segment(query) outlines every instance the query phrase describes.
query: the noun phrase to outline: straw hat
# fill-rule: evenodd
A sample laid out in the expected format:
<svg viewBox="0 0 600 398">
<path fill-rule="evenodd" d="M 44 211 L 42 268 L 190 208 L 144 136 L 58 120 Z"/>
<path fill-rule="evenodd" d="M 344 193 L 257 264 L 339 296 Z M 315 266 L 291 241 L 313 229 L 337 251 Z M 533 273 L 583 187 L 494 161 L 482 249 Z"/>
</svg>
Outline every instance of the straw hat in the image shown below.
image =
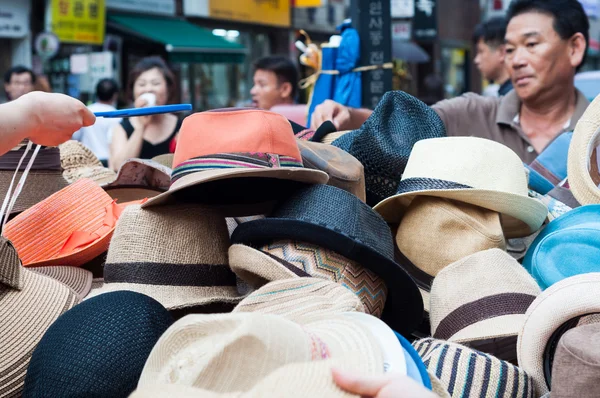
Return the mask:
<svg viewBox="0 0 600 398">
<path fill-rule="evenodd" d="M 27 367 L 34 349 L 48 328 L 59 316 L 79 302 L 75 291 L 78 287 L 73 285 L 73 289 L 51 278 L 29 270 L 22 267 L 15 249 L 9 240 L 0 237 L 0 319 L 0 353 L 0 392 L 2 396 L 12 397 L 21 395 Z M 74 275 L 79 273 L 75 268 L 71 267 L 62 271 L 68 274 L 69 268 Z M 67 281 L 74 281 L 78 279 L 77 274 L 63 279 Z"/>
<path fill-rule="evenodd" d="M 59 146 L 61 164 L 64 170 L 63 176 L 70 184 L 83 178 L 87 178 L 93 180 L 99 185 L 103 185 L 114 181 L 116 177 L 115 172 L 107 168 L 103 167 L 99 159 L 94 155 L 92 151 L 79 141 L 71 140 L 64 143 Z"/>
<path fill-rule="evenodd" d="M 62 265 L 79 266 L 93 259 L 108 249 L 109 242 L 116 223 L 122 210 L 128 203 L 118 205 L 94 181 L 87 179 L 81 179 L 56 193 L 22 213 L 5 225 L 5 236 L 13 242 L 25 266 Z"/>
<path fill-rule="evenodd" d="M 548 211 L 545 205 L 538 200 L 528 197 L 527 179 L 522 163 L 517 154 L 502 144 L 490 140 L 474 137 L 445 137 L 419 141 L 414 146 L 395 195 L 382 201 L 374 207 L 388 222 L 398 222 L 411 201 L 417 196 L 424 195 L 454 199 L 501 213 L 504 232 L 507 238 L 526 236 L 538 230 L 546 218 Z"/>
<path fill-rule="evenodd" d="M 348 312 L 365 312 L 365 308 L 358 296 L 345 287 L 335 282 L 317 278 L 303 277 L 305 278 L 284 279 L 268 283 L 261 288 L 251 293 L 234 308 L 233 312 L 250 312 L 280 315 L 299 323 L 306 323 L 309 319 L 324 318 L 328 316 Z"/>
<path fill-rule="evenodd" d="M 289 364 L 307 364 L 328 359 L 344 359 L 347 367 L 365 374 L 382 374 L 384 369 L 382 353 L 372 334 L 361 324 L 339 315 L 301 325 L 277 315 L 254 313 L 235 313 L 236 314 L 189 315 L 179 320 L 164 333 L 150 354 L 139 381 L 139 387 L 155 384 L 174 384 L 197 387 L 218 393 L 242 392 L 251 390 L 259 382 L 277 369 Z M 309 381 L 305 370 L 295 375 Z"/>
<path fill-rule="evenodd" d="M 151 159 L 153 161 L 171 169 L 173 166 L 173 162 L 174 154 L 172 153 L 168 153 L 166 154 L 158 155 Z"/>
<path fill-rule="evenodd" d="M 80 268 L 68 266 L 47 266 L 43 267 L 30 267 L 27 269 L 38 274 L 46 276 L 58 281 L 69 287 L 76 295 L 80 302 L 91 290 L 93 275 L 90 271 Z"/>
<path fill-rule="evenodd" d="M 114 292 L 85 301 L 64 314 L 50 326 L 33 352 L 25 380 L 24 396 L 82 397 L 84 396 L 125 397 L 135 389 L 146 360 L 157 341 L 174 321 L 168 311 L 153 299 L 144 295 L 131 292 Z"/>
<path fill-rule="evenodd" d="M 428 196 L 417 196 L 408 206 L 395 234 L 395 242 L 398 250 L 396 259 L 411 276 L 415 279 L 424 298 L 425 309 L 429 311 L 429 292 L 433 278 L 448 265 L 465 257 L 484 250 L 495 248 L 505 250 L 506 244 L 498 213 L 493 211 L 461 202 L 448 199 Z"/>
<path fill-rule="evenodd" d="M 600 190 L 598 186 L 600 183 L 600 177 L 598 170 L 597 158 L 599 154 L 596 149 L 600 144 L 600 137 L 599 133 L 600 121 L 599 108 L 600 110 L 600 98 L 598 96 L 588 107 L 577 123 L 574 131 L 569 149 L 567 170 L 569 186 L 574 196 L 581 205 L 600 203 Z"/>
<path fill-rule="evenodd" d="M 104 190 L 114 199 L 119 203 L 141 200 L 145 198 L 151 198 L 168 190 L 170 183 L 170 179 L 171 169 L 155 161 L 142 159 L 133 158 L 126 161 L 120 168 L 115 180 L 103 186 Z"/>
<path fill-rule="evenodd" d="M 525 322 L 518 336 L 517 347 L 518 361 L 520 366 L 533 377 L 538 396 L 547 393 L 551 384 L 551 373 L 554 351 L 562 335 L 570 329 L 583 324 L 600 322 L 600 273 L 595 272 L 570 277 L 560 281 L 551 286 L 540 294 L 527 310 Z"/>
<path fill-rule="evenodd" d="M 422 358 L 429 371 L 435 375 L 453 398 L 466 397 L 483 397 L 487 398 L 506 397 L 533 398 L 540 396 L 534 394 L 532 378 L 527 374 L 525 370 L 493 356 L 476 351 L 462 345 L 431 338 L 414 341 L 413 345 Z"/>
<path fill-rule="evenodd" d="M 33 163 L 21 192 L 12 210 L 11 214 L 17 214 L 36 204 L 67 186 L 68 182 L 62 177 L 62 169 L 60 161 L 60 154 L 58 148 L 43 147 L 38 153 Z M 21 144 L 0 157 L 0 197 L 6 197 L 18 164 L 23 155 L 25 150 L 25 146 Z M 17 174 L 13 188 L 13 193 L 20 178 L 31 157 L 33 151 L 30 151 L 21 164 L 20 170 Z"/>
<path fill-rule="evenodd" d="M 434 338 L 465 344 L 509 361 L 516 362 L 516 344 L 517 336 L 525 321 L 525 314 L 529 306 L 541 292 L 536 283 L 517 261 L 504 251 L 497 249 L 491 249 L 473 254 L 445 267 L 435 278 L 431 289 L 430 308 L 431 333 Z"/>
<path fill-rule="evenodd" d="M 229 267 L 227 253 L 229 245 L 229 237 L 224 217 L 214 209 L 192 204 L 188 205 L 174 205 L 144 210 L 138 205 L 133 205 L 124 210 L 111 241 L 104 269 L 104 281 L 94 285 L 88 298 L 107 292 L 125 290 L 138 292 L 154 298 L 169 310 L 187 308 L 217 303 L 229 304 L 232 308 L 241 299 L 237 293 L 235 276 Z"/>
<path fill-rule="evenodd" d="M 269 201 L 300 183 L 326 183 L 328 178 L 326 173 L 304 168 L 296 140 L 289 122 L 283 116 L 267 111 L 252 109 L 233 109 L 197 113 L 185 118 L 179 134 L 178 143 L 174 156 L 170 187 L 168 191 L 149 200 L 143 207 L 148 207 L 173 201 L 176 197 L 187 196 L 196 201 L 209 200 L 213 203 L 223 206 L 230 205 L 235 213 L 225 215 L 253 215 L 252 208 L 245 209 L 245 205 L 261 203 Z M 210 191 L 210 195 L 200 194 L 200 185 L 220 180 L 226 181 L 202 188 Z M 265 189 L 259 189 L 254 180 L 238 181 L 248 178 L 262 178 Z M 240 203 L 239 195 L 231 196 L 231 191 L 244 191 L 244 204 Z"/>
</svg>

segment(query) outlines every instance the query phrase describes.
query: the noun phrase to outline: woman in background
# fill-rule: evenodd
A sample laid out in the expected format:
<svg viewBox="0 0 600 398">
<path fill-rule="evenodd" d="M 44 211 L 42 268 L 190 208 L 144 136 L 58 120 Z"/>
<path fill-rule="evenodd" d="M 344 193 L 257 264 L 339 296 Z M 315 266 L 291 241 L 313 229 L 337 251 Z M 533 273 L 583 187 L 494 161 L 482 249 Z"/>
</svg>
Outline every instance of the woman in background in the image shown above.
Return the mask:
<svg viewBox="0 0 600 398">
<path fill-rule="evenodd" d="M 128 158 L 136 158 L 149 159 L 162 154 L 169 153 L 174 139 L 179 130 L 181 122 L 174 114 L 158 114 L 131 118 L 124 118 L 122 122 L 113 129 L 109 167 L 116 171 Z M 175 95 L 175 77 L 164 61 L 158 56 L 143 58 L 130 73 L 128 81 L 128 90 L 129 96 L 134 102 L 134 107 L 139 107 L 169 104 Z"/>
</svg>

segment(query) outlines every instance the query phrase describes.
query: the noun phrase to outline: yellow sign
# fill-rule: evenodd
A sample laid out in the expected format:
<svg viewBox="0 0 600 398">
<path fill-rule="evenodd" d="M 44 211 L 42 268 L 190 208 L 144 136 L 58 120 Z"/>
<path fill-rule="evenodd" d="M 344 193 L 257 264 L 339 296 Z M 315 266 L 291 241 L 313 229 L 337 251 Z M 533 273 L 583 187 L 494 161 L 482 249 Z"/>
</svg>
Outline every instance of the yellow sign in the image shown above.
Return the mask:
<svg viewBox="0 0 600 398">
<path fill-rule="evenodd" d="M 51 4 L 52 18 L 51 26 L 53 31 L 61 42 L 99 44 L 103 44 L 105 29 L 105 0 L 52 0 Z"/>
<path fill-rule="evenodd" d="M 321 7 L 323 5 L 323 1 L 321 0 L 293 0 L 293 6 L 297 8 L 317 7 Z"/>
<path fill-rule="evenodd" d="M 210 0 L 210 18 L 232 20 L 243 22 L 274 25 L 284 27 L 289 27 L 291 23 L 290 20 L 290 0 Z"/>
</svg>

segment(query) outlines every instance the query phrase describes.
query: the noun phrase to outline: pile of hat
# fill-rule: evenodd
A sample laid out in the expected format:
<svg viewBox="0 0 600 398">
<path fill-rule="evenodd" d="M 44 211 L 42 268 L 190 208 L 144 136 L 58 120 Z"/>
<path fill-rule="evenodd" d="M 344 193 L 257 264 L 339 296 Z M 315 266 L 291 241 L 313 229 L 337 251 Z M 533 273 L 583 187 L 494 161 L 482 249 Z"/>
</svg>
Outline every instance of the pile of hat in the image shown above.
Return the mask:
<svg viewBox="0 0 600 398">
<path fill-rule="evenodd" d="M 334 383 L 332 367 L 374 376 L 392 374 L 409 379 L 440 397 L 529 397 L 594 396 L 600 353 L 594 344 L 600 336 L 600 266 L 596 266 L 600 247 L 600 189 L 589 171 L 590 149 L 600 144 L 593 103 L 575 132 L 552 146 L 567 142 L 563 166 L 553 166 L 556 156 L 545 155 L 526 168 L 511 149 L 492 141 L 470 137 L 446 137 L 442 121 L 429 107 L 403 92 L 388 93 L 362 127 L 353 132 L 296 131 L 289 121 L 276 113 L 252 109 L 229 109 L 192 114 L 184 119 L 175 152 L 152 160 L 130 159 L 115 173 L 103 167 L 86 147 L 72 140 L 58 148 L 41 148 L 21 187 L 12 188 L 31 159 L 26 141 L 0 158 L 0 188 L 7 198 L 0 217 L 6 220 L 0 242 L 0 396 L 221 397 L 303 396 L 353 397 Z M 568 169 L 568 173 L 549 180 L 544 170 Z M 570 204 L 552 192 L 571 195 Z"/>
</svg>

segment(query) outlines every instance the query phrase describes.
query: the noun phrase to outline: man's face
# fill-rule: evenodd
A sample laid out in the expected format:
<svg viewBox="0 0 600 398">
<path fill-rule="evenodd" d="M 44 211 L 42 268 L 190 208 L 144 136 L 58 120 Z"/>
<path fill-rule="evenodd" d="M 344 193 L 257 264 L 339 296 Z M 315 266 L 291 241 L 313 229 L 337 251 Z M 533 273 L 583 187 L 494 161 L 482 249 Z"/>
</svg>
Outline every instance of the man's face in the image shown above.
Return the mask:
<svg viewBox="0 0 600 398">
<path fill-rule="evenodd" d="M 554 17 L 545 14 L 532 12 L 519 15 L 511 19 L 508 25 L 506 35 L 506 64 L 517 95 L 523 100 L 543 98 L 546 93 L 553 96 L 556 91 L 564 90 L 566 86 L 573 86 L 573 77 L 577 66 L 582 60 L 585 49 L 585 40 L 580 33 L 564 41 L 553 28 Z"/>
<path fill-rule="evenodd" d="M 268 110 L 276 105 L 290 102 L 291 89 L 291 85 L 289 82 L 279 83 L 277 76 L 274 72 L 266 70 L 257 69 L 254 74 L 253 80 L 254 84 L 250 92 L 254 106 L 263 109 Z"/>
<path fill-rule="evenodd" d="M 19 74 L 12 74 L 10 80 L 8 84 L 5 83 L 5 90 L 11 100 L 15 100 L 23 95 L 33 91 L 34 88 L 31 75 L 27 72 Z"/>
<path fill-rule="evenodd" d="M 475 59 L 474 57 L 474 62 L 485 79 L 495 81 L 500 78 L 505 67 L 504 62 L 504 45 L 492 46 L 488 45 L 481 37 L 477 43 L 476 49 L 477 51 Z"/>
</svg>

